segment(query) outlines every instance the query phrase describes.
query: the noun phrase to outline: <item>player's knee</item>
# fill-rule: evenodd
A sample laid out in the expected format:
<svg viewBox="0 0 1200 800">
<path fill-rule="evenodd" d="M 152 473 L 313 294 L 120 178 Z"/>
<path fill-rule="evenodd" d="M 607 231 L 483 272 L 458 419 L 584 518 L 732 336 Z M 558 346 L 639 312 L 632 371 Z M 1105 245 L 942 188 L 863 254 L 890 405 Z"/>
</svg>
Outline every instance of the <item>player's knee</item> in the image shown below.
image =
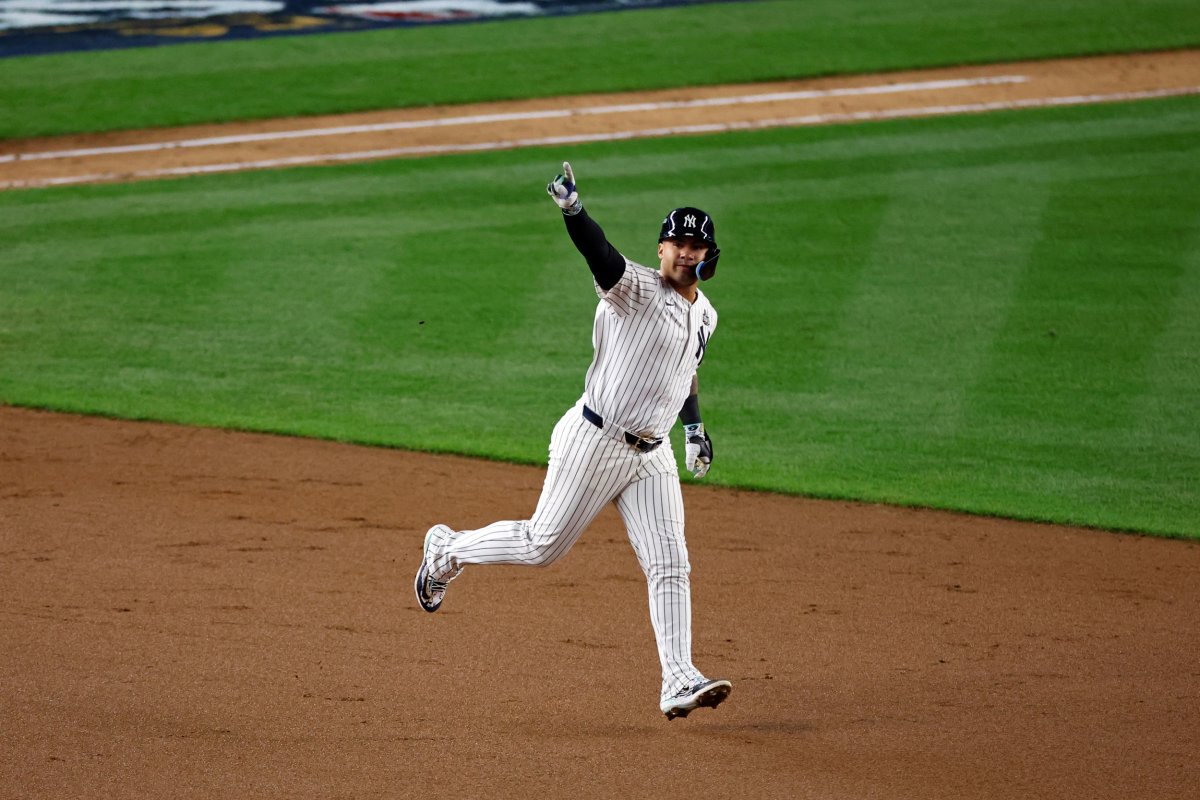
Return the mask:
<svg viewBox="0 0 1200 800">
<path fill-rule="evenodd" d="M 639 559 L 644 572 L 648 580 L 687 580 L 691 570 L 690 563 L 686 549 L 679 547 L 668 547 L 656 548 L 643 548 L 644 557 Z"/>
<path fill-rule="evenodd" d="M 652 584 L 670 583 L 687 584 L 689 581 L 690 565 L 685 562 L 681 564 L 673 563 L 653 563 L 646 566 L 644 570 L 648 582 Z"/>
<path fill-rule="evenodd" d="M 531 543 L 528 555 L 527 563 L 533 566 L 547 566 L 558 560 L 562 554 L 562 549 L 555 546 L 557 541 L 550 539 L 535 539 Z"/>
</svg>

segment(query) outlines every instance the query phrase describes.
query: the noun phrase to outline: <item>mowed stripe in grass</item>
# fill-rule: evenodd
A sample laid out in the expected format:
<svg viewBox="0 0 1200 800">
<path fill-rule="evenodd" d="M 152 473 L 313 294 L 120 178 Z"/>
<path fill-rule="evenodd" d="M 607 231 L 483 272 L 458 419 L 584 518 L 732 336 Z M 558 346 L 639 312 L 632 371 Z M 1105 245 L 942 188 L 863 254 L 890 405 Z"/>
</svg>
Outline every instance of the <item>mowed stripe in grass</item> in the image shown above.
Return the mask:
<svg viewBox="0 0 1200 800">
<path fill-rule="evenodd" d="M 660 215 L 683 202 L 712 212 L 724 253 L 719 277 L 705 287 L 722 316 L 701 374 L 704 414 L 716 440 L 717 462 L 706 482 L 1181 535 L 1198 533 L 1200 332 L 1193 300 L 1200 290 L 1200 99 L 1187 98 L 1138 104 L 587 146 L 0 195 L 0 236 L 6 241 L 5 290 L 0 296 L 0 402 L 272 431 L 543 463 L 549 429 L 582 390 L 595 299 L 589 278 L 541 187 L 565 156 L 575 164 L 585 202 L 624 253 L 651 263 Z"/>
</svg>

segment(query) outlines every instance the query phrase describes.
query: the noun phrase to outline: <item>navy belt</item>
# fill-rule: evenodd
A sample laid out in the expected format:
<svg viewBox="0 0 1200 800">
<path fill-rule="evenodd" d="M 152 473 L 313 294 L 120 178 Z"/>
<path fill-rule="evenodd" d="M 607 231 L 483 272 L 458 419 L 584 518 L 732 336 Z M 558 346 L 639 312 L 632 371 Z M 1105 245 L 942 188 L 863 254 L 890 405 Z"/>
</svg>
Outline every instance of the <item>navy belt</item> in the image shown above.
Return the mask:
<svg viewBox="0 0 1200 800">
<path fill-rule="evenodd" d="M 623 430 L 624 441 L 642 453 L 647 453 L 652 451 L 662 444 L 664 439 L 644 438 Z M 604 420 L 600 415 L 584 404 L 581 409 L 583 418 L 600 429 L 604 429 Z"/>
</svg>

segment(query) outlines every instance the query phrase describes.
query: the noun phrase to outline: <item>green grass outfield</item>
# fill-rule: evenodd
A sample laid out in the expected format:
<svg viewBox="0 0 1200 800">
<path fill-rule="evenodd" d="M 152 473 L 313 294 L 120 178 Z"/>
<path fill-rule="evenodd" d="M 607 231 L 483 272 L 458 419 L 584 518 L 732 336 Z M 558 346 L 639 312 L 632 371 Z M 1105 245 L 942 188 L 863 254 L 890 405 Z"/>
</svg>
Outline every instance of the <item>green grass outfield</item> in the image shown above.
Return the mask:
<svg viewBox="0 0 1200 800">
<path fill-rule="evenodd" d="M 775 0 L 399 30 L 319 35 L 0 59 L 0 139 L 8 138 L 564 94 L 791 78 L 818 75 L 1200 45 L 1200 4 L 1193 0 L 1057 0 L 1050 2 L 1012 0 Z M 680 58 L 684 37 L 696 49 L 693 58 Z"/>
<path fill-rule="evenodd" d="M 701 374 L 703 407 L 717 446 L 711 483 L 928 506 L 1175 535 L 1200 535 L 1200 98 L 1132 104 L 631 142 L 0 194 L 4 284 L 0 296 L 0 403 L 271 431 L 543 463 L 551 426 L 582 390 L 595 298 L 588 275 L 542 188 L 564 156 L 575 164 L 585 202 L 630 257 L 652 259 L 660 214 L 678 203 L 695 203 L 715 214 L 724 253 L 719 277 L 706 287 L 722 317 Z"/>
</svg>

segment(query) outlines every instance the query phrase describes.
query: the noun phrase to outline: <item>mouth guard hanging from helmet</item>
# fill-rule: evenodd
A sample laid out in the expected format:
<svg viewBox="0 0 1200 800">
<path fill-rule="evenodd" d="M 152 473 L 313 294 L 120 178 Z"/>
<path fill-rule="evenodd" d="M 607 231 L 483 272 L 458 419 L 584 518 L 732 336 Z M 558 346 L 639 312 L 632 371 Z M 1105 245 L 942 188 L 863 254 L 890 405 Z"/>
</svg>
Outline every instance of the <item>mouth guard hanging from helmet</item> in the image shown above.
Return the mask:
<svg viewBox="0 0 1200 800">
<path fill-rule="evenodd" d="M 696 272 L 699 280 L 708 280 L 714 276 L 720 252 L 715 237 L 715 225 L 709 215 L 702 210 L 692 207 L 681 207 L 670 212 L 664 220 L 660 231 L 659 242 L 669 239 L 696 238 L 706 243 L 708 247 L 704 260 L 696 264 Z"/>
</svg>

